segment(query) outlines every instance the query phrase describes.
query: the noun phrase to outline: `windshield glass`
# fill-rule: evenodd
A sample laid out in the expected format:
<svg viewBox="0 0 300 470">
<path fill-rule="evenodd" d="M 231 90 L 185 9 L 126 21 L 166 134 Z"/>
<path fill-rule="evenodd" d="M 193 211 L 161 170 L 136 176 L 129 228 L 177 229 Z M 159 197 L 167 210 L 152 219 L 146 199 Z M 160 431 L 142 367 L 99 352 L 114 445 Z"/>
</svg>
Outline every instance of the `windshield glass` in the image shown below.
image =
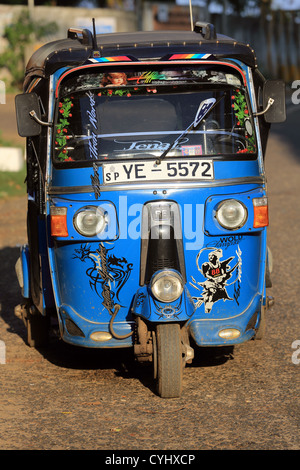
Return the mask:
<svg viewBox="0 0 300 470">
<path fill-rule="evenodd" d="M 253 124 L 247 97 L 242 82 L 242 77 L 233 67 L 201 66 L 170 68 L 164 70 L 124 69 L 113 68 L 113 73 L 103 73 L 103 68 L 81 70 L 66 77 L 60 84 L 54 131 L 54 157 L 56 162 L 84 162 L 102 160 L 158 158 L 165 153 L 165 158 L 203 156 L 223 158 L 241 158 L 252 158 L 256 151 L 256 143 Z M 206 100 L 215 103 L 203 117 L 199 116 L 199 105 Z"/>
</svg>

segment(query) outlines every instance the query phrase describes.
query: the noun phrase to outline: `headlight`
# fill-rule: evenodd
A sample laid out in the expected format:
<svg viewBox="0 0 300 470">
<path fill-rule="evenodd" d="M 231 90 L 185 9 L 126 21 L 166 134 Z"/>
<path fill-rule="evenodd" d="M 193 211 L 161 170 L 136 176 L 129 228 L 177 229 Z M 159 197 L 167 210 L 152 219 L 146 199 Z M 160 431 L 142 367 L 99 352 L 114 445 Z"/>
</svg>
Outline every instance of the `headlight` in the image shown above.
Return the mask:
<svg viewBox="0 0 300 470">
<path fill-rule="evenodd" d="M 247 219 L 247 210 L 245 206 L 240 202 L 234 199 L 230 199 L 222 202 L 218 207 L 216 212 L 216 216 L 217 220 L 221 226 L 229 230 L 236 230 L 244 225 Z"/>
<path fill-rule="evenodd" d="M 183 282 L 182 278 L 178 272 L 170 270 L 163 270 L 153 276 L 151 283 L 151 289 L 153 294 L 159 301 L 164 302 L 172 302 L 179 298 L 182 293 L 183 289 Z"/>
<path fill-rule="evenodd" d="M 106 219 L 105 212 L 100 207 L 90 206 L 86 206 L 79 210 L 75 215 L 73 221 L 74 226 L 77 232 L 84 236 L 89 237 L 97 236 L 96 235 L 104 230 L 106 225 Z"/>
</svg>

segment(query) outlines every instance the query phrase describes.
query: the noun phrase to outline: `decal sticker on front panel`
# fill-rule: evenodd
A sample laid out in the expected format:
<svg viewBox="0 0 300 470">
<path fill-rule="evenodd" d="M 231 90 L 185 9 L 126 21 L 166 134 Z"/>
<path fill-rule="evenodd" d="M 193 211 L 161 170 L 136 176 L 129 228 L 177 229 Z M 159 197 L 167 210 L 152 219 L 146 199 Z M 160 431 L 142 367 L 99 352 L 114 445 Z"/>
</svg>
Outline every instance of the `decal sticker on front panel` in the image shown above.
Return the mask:
<svg viewBox="0 0 300 470">
<path fill-rule="evenodd" d="M 97 250 L 92 250 L 90 244 L 84 244 L 80 246 L 80 248 L 74 250 L 74 254 L 73 259 L 78 259 L 82 262 L 87 262 L 88 266 L 86 270 L 86 275 L 88 276 L 91 289 L 102 299 L 102 304 L 111 315 L 116 307 L 121 308 L 120 295 L 131 274 L 133 264 L 128 262 L 125 257 L 116 257 L 111 251 L 114 247 L 107 248 L 104 243 L 99 243 Z"/>
<path fill-rule="evenodd" d="M 239 303 L 242 269 L 242 253 L 239 244 L 235 251 L 235 256 L 225 257 L 221 248 L 206 247 L 200 250 L 196 258 L 196 263 L 199 274 L 199 278 L 195 279 L 192 275 L 190 285 L 201 293 L 198 297 L 196 294 L 193 298 L 197 309 L 204 303 L 205 313 L 211 313 L 215 303 L 221 300 L 225 302 L 228 301 L 235 301 L 238 305 Z"/>
</svg>

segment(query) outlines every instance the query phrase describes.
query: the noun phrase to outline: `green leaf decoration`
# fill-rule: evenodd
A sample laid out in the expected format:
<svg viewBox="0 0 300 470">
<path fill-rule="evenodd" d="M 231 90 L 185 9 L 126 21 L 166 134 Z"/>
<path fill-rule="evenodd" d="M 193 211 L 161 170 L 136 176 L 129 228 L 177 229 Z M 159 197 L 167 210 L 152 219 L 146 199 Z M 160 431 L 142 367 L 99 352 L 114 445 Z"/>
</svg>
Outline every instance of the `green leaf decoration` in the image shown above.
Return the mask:
<svg viewBox="0 0 300 470">
<path fill-rule="evenodd" d="M 73 106 L 72 102 L 70 98 L 65 98 L 59 102 L 59 110 L 58 112 L 60 117 L 57 125 L 56 126 L 55 142 L 57 153 L 58 151 L 56 158 L 61 161 L 67 160 L 72 161 L 72 158 L 68 154 L 68 150 L 65 148 L 67 144 L 68 138 L 67 140 L 68 128 L 70 124 L 68 118 L 72 116 L 71 111 Z"/>
<path fill-rule="evenodd" d="M 248 118 L 249 113 L 245 96 L 241 92 L 238 88 L 237 88 L 232 96 L 233 103 L 232 105 L 237 121 L 236 125 L 239 127 L 244 127 L 245 123 L 245 119 Z M 241 150 L 237 153 L 244 153 L 245 151 L 248 153 L 252 153 L 256 152 L 256 147 L 255 138 L 254 134 L 249 136 L 246 131 L 247 145 L 246 149 Z"/>
</svg>

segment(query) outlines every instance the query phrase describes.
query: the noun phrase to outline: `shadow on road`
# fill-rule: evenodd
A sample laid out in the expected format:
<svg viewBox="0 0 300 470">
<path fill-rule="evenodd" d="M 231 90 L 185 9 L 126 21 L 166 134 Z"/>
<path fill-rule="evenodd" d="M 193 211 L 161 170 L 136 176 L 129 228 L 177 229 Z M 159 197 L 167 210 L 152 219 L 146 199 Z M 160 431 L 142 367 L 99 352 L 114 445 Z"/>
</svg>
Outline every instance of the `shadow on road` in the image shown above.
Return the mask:
<svg viewBox="0 0 300 470">
<path fill-rule="evenodd" d="M 14 315 L 14 308 L 22 301 L 22 297 L 15 271 L 15 265 L 20 253 L 20 249 L 17 247 L 6 247 L 0 250 L 0 263 L 1 267 L 0 286 L 0 306 L 1 304 L 0 313 L 2 318 L 9 326 L 8 332 L 20 336 L 25 342 L 26 334 L 24 325 L 21 320 Z"/>
</svg>

